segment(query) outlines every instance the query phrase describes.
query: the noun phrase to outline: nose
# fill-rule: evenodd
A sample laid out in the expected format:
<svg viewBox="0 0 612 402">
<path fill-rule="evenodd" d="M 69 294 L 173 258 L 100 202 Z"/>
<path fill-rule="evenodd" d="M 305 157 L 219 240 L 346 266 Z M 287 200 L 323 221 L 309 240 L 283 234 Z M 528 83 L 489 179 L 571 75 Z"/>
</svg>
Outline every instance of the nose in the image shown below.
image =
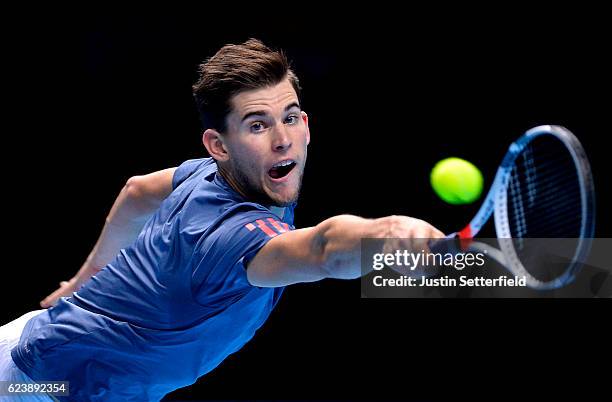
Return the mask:
<svg viewBox="0 0 612 402">
<path fill-rule="evenodd" d="M 282 125 L 277 125 L 274 131 L 274 136 L 272 142 L 272 147 L 273 151 L 280 152 L 288 150 L 291 147 L 292 143 L 290 136 L 284 124 L 280 124 Z"/>
</svg>

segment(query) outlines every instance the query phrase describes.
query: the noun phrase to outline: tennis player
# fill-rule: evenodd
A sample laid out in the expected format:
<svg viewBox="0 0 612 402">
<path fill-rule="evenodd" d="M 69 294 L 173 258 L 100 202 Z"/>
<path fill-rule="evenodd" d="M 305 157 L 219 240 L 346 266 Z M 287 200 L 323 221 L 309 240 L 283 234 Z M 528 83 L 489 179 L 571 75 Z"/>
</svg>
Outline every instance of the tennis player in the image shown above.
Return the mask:
<svg viewBox="0 0 612 402">
<path fill-rule="evenodd" d="M 168 393 L 194 383 L 250 340 L 276 305 L 286 285 L 330 278 L 352 279 L 360 277 L 360 238 L 436 238 L 444 235 L 425 221 L 401 216 L 367 219 L 346 215 L 332 217 L 313 227 L 294 230 L 293 222 L 310 140 L 307 114 L 301 110 L 299 82 L 282 52 L 272 50 L 253 38 L 242 44 L 225 46 L 200 67 L 200 78 L 193 88 L 204 126 L 203 144 L 211 157 L 186 161 L 180 166 L 129 179 L 112 207 L 97 243 L 79 272 L 40 303 L 46 309 L 30 313 L 0 328 L 0 379 L 18 382 L 44 381 L 69 381 L 70 396 L 56 396 L 61 401 L 158 401 Z M 37 395 L 23 400 L 51 400 L 49 395 Z"/>
</svg>

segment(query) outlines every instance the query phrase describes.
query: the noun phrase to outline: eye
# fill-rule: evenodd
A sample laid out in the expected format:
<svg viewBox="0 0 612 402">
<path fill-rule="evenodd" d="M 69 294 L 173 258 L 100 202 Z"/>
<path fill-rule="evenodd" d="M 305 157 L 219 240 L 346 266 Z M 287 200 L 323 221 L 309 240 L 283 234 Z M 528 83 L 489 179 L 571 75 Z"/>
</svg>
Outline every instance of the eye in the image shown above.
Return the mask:
<svg viewBox="0 0 612 402">
<path fill-rule="evenodd" d="M 265 128 L 264 124 L 262 122 L 258 121 L 251 123 L 250 127 L 250 131 L 254 133 L 257 133 L 263 131 Z"/>
<path fill-rule="evenodd" d="M 298 123 L 299 119 L 299 118 L 297 115 L 293 114 L 286 117 L 285 123 L 288 124 L 292 125 Z"/>
</svg>

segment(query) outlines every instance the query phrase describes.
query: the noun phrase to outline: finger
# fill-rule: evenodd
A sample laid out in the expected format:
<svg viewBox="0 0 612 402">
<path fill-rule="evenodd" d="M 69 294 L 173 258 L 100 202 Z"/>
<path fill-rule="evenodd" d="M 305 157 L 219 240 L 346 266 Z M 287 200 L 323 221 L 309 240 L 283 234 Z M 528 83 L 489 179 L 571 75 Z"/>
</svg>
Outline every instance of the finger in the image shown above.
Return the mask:
<svg viewBox="0 0 612 402">
<path fill-rule="evenodd" d="M 45 308 L 53 306 L 57 301 L 63 294 L 63 289 L 58 289 L 49 295 L 40 303 L 42 307 L 46 307 Z"/>
<path fill-rule="evenodd" d="M 49 296 L 48 296 L 40 302 L 41 307 L 47 308 L 52 306 L 54 304 L 54 300 L 58 299 L 52 295 L 51 295 Z"/>
<path fill-rule="evenodd" d="M 47 297 L 40 302 L 40 306 L 44 308 L 47 308 L 51 306 L 50 300 L 49 297 Z"/>
<path fill-rule="evenodd" d="M 431 229 L 428 227 L 421 226 L 421 227 L 416 228 L 413 234 L 413 237 L 419 241 L 420 245 L 421 241 L 425 240 L 428 238 L 432 235 Z"/>
<path fill-rule="evenodd" d="M 432 227 L 432 237 L 435 238 L 445 238 L 446 236 L 444 233 L 434 227 Z"/>
<path fill-rule="evenodd" d="M 424 236 L 422 237 L 417 238 L 419 239 L 415 239 L 415 251 L 419 252 L 420 251 L 427 253 L 430 251 L 428 245 L 428 239 Z"/>
</svg>

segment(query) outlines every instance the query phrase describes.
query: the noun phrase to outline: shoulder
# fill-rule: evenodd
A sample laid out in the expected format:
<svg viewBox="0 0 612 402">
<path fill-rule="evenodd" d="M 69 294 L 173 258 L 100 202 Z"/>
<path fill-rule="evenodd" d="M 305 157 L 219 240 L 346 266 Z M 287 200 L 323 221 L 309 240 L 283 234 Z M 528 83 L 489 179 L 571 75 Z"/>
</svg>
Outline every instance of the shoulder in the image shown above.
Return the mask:
<svg viewBox="0 0 612 402">
<path fill-rule="evenodd" d="M 216 166 L 215 162 L 213 158 L 200 158 L 196 159 L 191 159 L 184 162 L 175 170 L 172 183 L 173 185 L 173 189 L 175 189 L 181 184 L 196 173 L 204 171 L 208 174 L 216 171 Z"/>
<path fill-rule="evenodd" d="M 217 228 L 220 233 L 238 234 L 251 235 L 273 238 L 294 229 L 292 225 L 284 222 L 281 219 L 266 208 L 258 204 L 247 202 L 232 205 L 220 217 Z"/>
</svg>

